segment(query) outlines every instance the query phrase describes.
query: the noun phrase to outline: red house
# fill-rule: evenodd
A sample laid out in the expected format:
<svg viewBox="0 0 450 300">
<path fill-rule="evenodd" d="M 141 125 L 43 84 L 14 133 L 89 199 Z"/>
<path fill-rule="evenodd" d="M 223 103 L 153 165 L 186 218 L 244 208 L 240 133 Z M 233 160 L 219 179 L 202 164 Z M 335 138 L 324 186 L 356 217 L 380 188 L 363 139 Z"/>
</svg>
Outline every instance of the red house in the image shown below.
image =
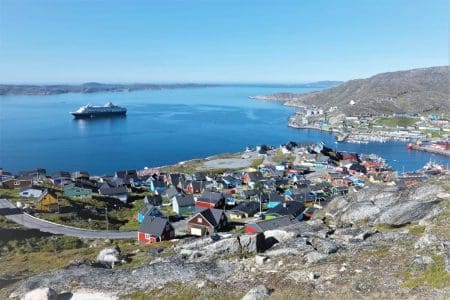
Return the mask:
<svg viewBox="0 0 450 300">
<path fill-rule="evenodd" d="M 139 227 L 137 237 L 139 242 L 149 244 L 147 243 L 152 243 L 159 242 L 165 240 L 169 240 L 175 237 L 175 231 L 174 227 L 170 224 L 166 218 L 147 216 L 143 221 Z"/>
<path fill-rule="evenodd" d="M 197 199 L 196 201 L 196 205 L 197 207 L 208 208 L 220 208 L 224 206 L 225 200 L 224 195 L 221 193 L 208 191 L 204 191 Z"/>
</svg>

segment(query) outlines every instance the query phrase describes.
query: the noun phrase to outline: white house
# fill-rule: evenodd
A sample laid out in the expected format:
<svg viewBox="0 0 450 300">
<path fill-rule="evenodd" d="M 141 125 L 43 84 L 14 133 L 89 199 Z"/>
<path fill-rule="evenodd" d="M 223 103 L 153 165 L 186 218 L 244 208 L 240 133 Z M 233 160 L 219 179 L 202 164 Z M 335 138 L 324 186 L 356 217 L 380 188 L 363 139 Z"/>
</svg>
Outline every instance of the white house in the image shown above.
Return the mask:
<svg viewBox="0 0 450 300">
<path fill-rule="evenodd" d="M 28 188 L 23 190 L 19 193 L 20 197 L 27 198 L 40 198 L 44 191 L 37 189 Z"/>
</svg>

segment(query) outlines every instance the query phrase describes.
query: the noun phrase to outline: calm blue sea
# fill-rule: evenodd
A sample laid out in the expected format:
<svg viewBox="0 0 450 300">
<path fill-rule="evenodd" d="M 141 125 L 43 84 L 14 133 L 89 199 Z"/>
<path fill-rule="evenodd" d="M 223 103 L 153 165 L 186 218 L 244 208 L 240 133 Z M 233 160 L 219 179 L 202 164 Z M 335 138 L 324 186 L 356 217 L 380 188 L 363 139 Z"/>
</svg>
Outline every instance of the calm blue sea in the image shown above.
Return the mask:
<svg viewBox="0 0 450 300">
<path fill-rule="evenodd" d="M 276 145 L 290 141 L 323 141 L 329 146 L 342 150 L 381 154 L 396 170 L 414 170 L 422 166 L 431 159 L 449 164 L 450 158 L 426 153 L 406 150 L 404 143 L 336 144 L 332 135 L 312 130 L 298 130 L 287 127 L 287 118 L 294 110 L 275 103 L 251 100 L 248 96 L 278 92 L 308 92 L 315 89 L 292 86 L 245 86 L 239 85 L 202 88 L 189 88 L 166 90 L 86 94 L 68 94 L 45 96 L 0 96 L 0 167 L 13 172 L 39 167 L 47 168 L 47 172 L 85 170 L 93 174 L 110 174 L 119 169 L 134 169 L 171 164 L 188 159 L 204 157 L 219 153 L 243 151 L 245 147 L 264 143 Z M 74 120 L 69 112 L 87 103 L 101 105 L 109 101 L 127 107 L 129 112 L 126 118 L 83 120 Z"/>
</svg>

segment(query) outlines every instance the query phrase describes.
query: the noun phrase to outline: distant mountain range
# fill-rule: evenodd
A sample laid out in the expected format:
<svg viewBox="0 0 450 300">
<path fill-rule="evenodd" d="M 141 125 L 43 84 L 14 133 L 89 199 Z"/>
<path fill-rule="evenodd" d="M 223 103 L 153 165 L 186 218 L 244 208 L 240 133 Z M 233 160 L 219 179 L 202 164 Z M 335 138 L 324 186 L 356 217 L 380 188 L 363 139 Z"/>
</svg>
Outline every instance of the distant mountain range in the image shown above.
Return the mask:
<svg viewBox="0 0 450 300">
<path fill-rule="evenodd" d="M 0 95 L 48 95 L 70 93 L 85 93 L 108 92 L 134 91 L 137 90 L 148 90 L 171 89 L 180 88 L 199 87 L 216 86 L 212 84 L 196 84 L 192 83 L 180 84 L 106 84 L 93 82 L 76 85 L 18 85 L 0 84 Z"/>
<path fill-rule="evenodd" d="M 70 93 L 85 93 L 108 92 L 137 91 L 135 90 L 154 90 L 167 89 L 186 88 L 199 87 L 197 88 L 220 86 L 255 86 L 268 87 L 272 86 L 276 87 L 283 86 L 290 87 L 313 88 L 324 88 L 338 85 L 343 82 L 337 81 L 320 81 L 318 82 L 295 84 L 238 84 L 200 84 L 196 83 L 164 84 L 108 84 L 92 82 L 78 85 L 20 85 L 0 84 L 0 95 L 48 95 Z"/>
<path fill-rule="evenodd" d="M 345 114 L 360 113 L 387 114 L 403 112 L 412 112 L 416 113 L 429 112 L 450 112 L 450 66 L 443 66 L 384 73 L 365 79 L 350 80 L 338 86 L 321 91 L 303 94 L 291 93 L 281 93 L 257 96 L 252 98 L 264 100 L 280 101 L 289 106 L 317 105 L 325 109 L 337 107 L 336 112 Z"/>
</svg>

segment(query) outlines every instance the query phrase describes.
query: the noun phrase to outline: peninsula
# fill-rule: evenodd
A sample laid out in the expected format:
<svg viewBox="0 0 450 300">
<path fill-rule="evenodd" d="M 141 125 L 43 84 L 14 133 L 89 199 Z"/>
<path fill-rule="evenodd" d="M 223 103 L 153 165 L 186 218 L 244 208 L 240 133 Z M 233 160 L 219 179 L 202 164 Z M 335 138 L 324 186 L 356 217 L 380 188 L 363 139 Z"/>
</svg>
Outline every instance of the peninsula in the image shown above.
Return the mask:
<svg viewBox="0 0 450 300">
<path fill-rule="evenodd" d="M 322 91 L 302 94 L 290 93 L 281 93 L 251 97 L 252 99 L 282 102 L 285 105 L 297 108 L 296 114 L 289 118 L 289 127 L 304 129 L 317 129 L 336 133 L 338 142 L 346 141 L 355 143 L 384 142 L 391 140 L 396 140 L 413 143 L 407 148 L 450 156 L 450 145 L 448 138 L 450 131 L 450 113 L 449 66 L 443 66 L 378 74 L 367 79 L 352 80 L 331 88 Z"/>
<path fill-rule="evenodd" d="M 335 114 L 341 113 L 347 115 L 359 114 L 363 113 L 375 115 L 398 113 L 428 113 L 433 112 L 450 113 L 450 93 L 449 86 L 450 66 L 442 66 L 385 73 L 379 74 L 366 79 L 351 80 L 337 86 L 322 91 L 303 94 L 289 93 L 279 93 L 268 95 L 255 96 L 254 99 L 280 101 L 286 105 L 295 107 L 314 106 L 320 107 L 327 111 L 332 109 Z"/>
</svg>

